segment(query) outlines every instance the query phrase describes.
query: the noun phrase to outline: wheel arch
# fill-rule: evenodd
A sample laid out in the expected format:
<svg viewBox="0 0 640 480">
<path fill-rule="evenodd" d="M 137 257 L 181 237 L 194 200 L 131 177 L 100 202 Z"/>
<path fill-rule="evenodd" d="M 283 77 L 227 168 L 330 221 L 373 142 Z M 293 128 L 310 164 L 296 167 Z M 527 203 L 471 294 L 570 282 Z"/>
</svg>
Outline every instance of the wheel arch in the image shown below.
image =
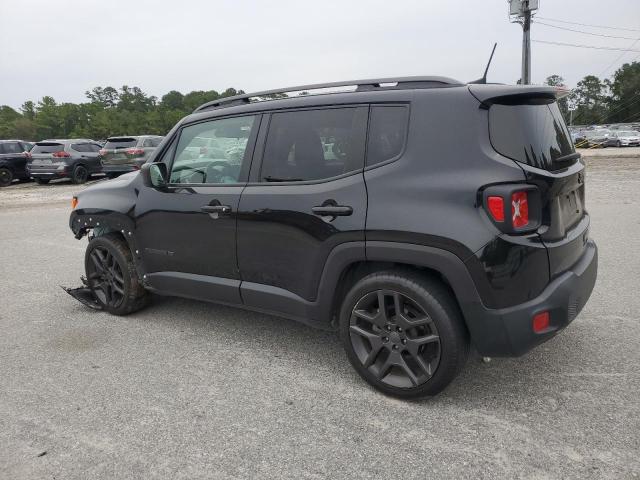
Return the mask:
<svg viewBox="0 0 640 480">
<path fill-rule="evenodd" d="M 389 269 L 404 269 L 422 274 L 438 280 L 450 290 L 460 309 L 467 323 L 475 304 L 481 303 L 477 289 L 463 261 L 453 253 L 440 248 L 428 246 L 395 242 L 373 241 L 366 243 L 366 255 L 362 258 L 354 257 L 345 259 L 338 255 L 330 255 L 319 289 L 318 303 L 325 311 L 323 317 L 330 319 L 334 325 L 336 313 L 342 300 L 352 285 L 368 274 Z"/>
</svg>

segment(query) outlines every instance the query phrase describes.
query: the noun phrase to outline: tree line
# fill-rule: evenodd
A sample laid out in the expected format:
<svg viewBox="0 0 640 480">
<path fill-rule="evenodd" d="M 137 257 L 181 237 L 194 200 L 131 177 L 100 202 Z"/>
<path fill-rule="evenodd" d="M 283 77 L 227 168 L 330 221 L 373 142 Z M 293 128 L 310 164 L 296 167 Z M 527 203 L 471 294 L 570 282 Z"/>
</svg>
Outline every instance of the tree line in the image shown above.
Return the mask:
<svg viewBox="0 0 640 480">
<path fill-rule="evenodd" d="M 220 93 L 214 90 L 206 91 L 194 91 L 184 94 L 172 90 L 160 98 L 148 95 L 138 87 L 123 86 L 119 89 L 108 87 L 96 87 L 84 93 L 88 101 L 81 103 L 57 103 L 53 97 L 46 96 L 37 102 L 29 101 L 24 102 L 18 111 L 6 105 L 0 106 L 0 138 L 15 138 L 29 140 L 39 140 L 49 138 L 80 138 L 105 139 L 111 136 L 151 134 L 164 135 L 183 117 L 205 102 L 243 93 L 243 91 L 230 88 Z"/>
<path fill-rule="evenodd" d="M 640 122 L 640 62 L 634 62 L 625 64 L 615 72 L 611 79 L 602 79 L 594 75 L 587 75 L 571 90 L 571 94 L 559 100 L 559 106 L 568 124 L 585 125 Z M 564 84 L 563 78 L 557 74 L 547 77 L 545 84 L 559 86 Z"/>
<path fill-rule="evenodd" d="M 88 101 L 81 103 L 57 103 L 51 96 L 46 96 L 37 102 L 25 101 L 18 111 L 6 105 L 0 106 L 0 138 L 17 138 L 27 140 L 39 140 L 47 138 L 81 138 L 104 139 L 111 136 L 124 135 L 156 134 L 164 135 L 182 118 L 203 103 L 245 92 L 230 88 L 221 93 L 214 90 L 206 91 L 192 91 L 186 94 L 173 90 L 159 98 L 148 95 L 138 87 L 123 86 L 119 89 L 108 86 L 95 88 L 84 93 Z M 640 62 L 633 62 L 620 67 L 610 79 L 601 79 L 593 75 L 586 76 L 578 83 L 569 96 L 563 98 L 558 102 L 568 124 L 591 124 L 640 122 Z M 564 79 L 558 75 L 548 76 L 545 83 L 549 85 L 564 85 Z"/>
</svg>

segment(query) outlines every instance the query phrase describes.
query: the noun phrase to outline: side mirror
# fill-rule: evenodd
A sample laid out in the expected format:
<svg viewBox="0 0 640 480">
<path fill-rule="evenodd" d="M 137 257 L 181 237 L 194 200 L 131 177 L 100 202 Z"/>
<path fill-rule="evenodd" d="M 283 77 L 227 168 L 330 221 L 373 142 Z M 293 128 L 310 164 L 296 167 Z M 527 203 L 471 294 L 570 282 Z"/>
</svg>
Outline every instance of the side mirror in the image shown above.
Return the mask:
<svg viewBox="0 0 640 480">
<path fill-rule="evenodd" d="M 144 185 L 151 188 L 162 189 L 167 186 L 167 168 L 165 163 L 145 163 L 140 169 Z"/>
</svg>

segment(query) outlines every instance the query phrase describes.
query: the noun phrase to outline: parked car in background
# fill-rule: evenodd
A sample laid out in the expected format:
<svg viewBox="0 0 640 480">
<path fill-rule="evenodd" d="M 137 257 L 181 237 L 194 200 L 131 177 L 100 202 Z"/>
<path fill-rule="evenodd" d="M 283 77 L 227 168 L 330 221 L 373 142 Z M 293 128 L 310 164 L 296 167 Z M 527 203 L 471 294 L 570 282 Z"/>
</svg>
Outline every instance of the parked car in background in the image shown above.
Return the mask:
<svg viewBox="0 0 640 480">
<path fill-rule="evenodd" d="M 15 179 L 24 180 L 30 179 L 26 169 L 26 165 L 32 143 L 19 140 L 0 140 L 0 187 L 4 187 L 10 185 Z"/>
<path fill-rule="evenodd" d="M 611 134 L 611 130 L 599 129 L 594 130 L 590 130 L 585 132 L 586 138 L 586 143 L 585 147 L 594 148 L 599 147 L 603 148 L 607 146 L 609 138 Z"/>
<path fill-rule="evenodd" d="M 113 137 L 109 138 L 104 146 L 100 151 L 103 172 L 110 178 L 114 178 L 125 173 L 140 169 L 141 165 L 145 163 L 149 156 L 157 147 L 164 137 L 160 136 L 143 135 L 141 136 L 133 136 Z"/>
<path fill-rule="evenodd" d="M 640 132 L 635 131 L 631 130 L 616 130 L 611 132 L 611 134 L 608 139 L 607 144 L 609 146 L 621 147 L 626 146 L 640 146 Z"/>
<path fill-rule="evenodd" d="M 58 178 L 70 178 L 73 183 L 80 184 L 85 182 L 93 174 L 102 173 L 102 167 L 100 161 L 100 145 L 89 139 L 52 139 L 40 141 L 36 143 L 30 153 L 30 159 L 27 163 L 27 169 L 30 176 L 35 179 L 38 184 L 48 184 L 50 180 Z"/>
</svg>

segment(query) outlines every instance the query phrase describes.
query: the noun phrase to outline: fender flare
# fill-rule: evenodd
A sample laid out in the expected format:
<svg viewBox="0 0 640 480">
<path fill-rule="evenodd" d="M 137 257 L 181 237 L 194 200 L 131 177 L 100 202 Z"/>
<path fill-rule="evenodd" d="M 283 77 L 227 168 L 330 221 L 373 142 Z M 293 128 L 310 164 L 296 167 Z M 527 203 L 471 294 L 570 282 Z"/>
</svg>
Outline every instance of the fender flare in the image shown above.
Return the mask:
<svg viewBox="0 0 640 480">
<path fill-rule="evenodd" d="M 341 276 L 349 266 L 355 263 L 369 261 L 398 263 L 431 269 L 441 274 L 451 287 L 461 309 L 466 321 L 482 302 L 472 278 L 465 264 L 458 256 L 451 252 L 440 248 L 423 245 L 397 242 L 375 241 L 351 242 L 342 244 L 333 249 L 327 260 L 320 282 L 315 303 L 320 311 L 318 317 L 326 319 L 331 319 L 334 295 Z M 365 249 L 365 255 L 361 255 L 363 245 Z"/>
</svg>

